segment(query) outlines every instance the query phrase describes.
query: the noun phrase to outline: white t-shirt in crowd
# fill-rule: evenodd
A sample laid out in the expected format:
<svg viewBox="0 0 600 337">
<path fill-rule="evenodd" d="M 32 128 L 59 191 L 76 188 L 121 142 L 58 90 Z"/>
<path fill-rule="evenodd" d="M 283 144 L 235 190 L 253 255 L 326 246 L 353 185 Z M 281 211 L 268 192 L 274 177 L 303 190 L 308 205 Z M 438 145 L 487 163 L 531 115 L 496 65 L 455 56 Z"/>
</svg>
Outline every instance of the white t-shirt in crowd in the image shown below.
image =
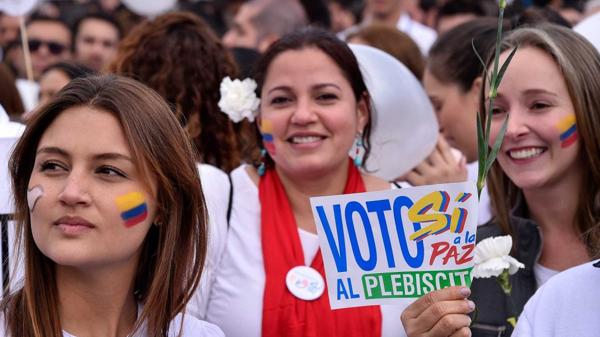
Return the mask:
<svg viewBox="0 0 600 337">
<path fill-rule="evenodd" d="M 517 326 L 512 337 L 527 337 L 531 336 L 550 337 L 574 336 L 581 337 L 596 337 L 600 335 L 600 268 L 592 265 L 600 261 L 595 261 L 578 266 L 557 274 L 541 287 L 527 303 L 522 314 L 520 315 Z"/>
<path fill-rule="evenodd" d="M 169 327 L 168 336 L 171 337 L 223 337 L 225 336 L 220 328 L 215 325 L 200 320 L 187 313 L 183 319 L 183 326 L 181 326 L 183 314 L 179 314 L 174 318 Z M 129 337 L 143 337 L 148 336 L 147 328 L 147 324 L 142 324 L 141 328 L 136 333 Z M 4 316 L 0 316 L 0 337 L 7 337 L 10 336 L 6 333 L 5 328 Z M 63 337 L 78 337 L 63 330 Z M 138 314 L 141 313 L 141 306 L 138 306 Z"/>
<path fill-rule="evenodd" d="M 397 29 L 409 35 L 418 46 L 421 51 L 423 55 L 427 56 L 430 49 L 437 37 L 436 31 L 429 27 L 420 23 L 420 22 L 411 19 L 410 15 L 404 11 L 400 16 L 397 25 Z"/>
<path fill-rule="evenodd" d="M 228 337 L 261 337 L 261 332 L 263 301 L 265 278 L 260 230 L 260 217 L 261 207 L 258 194 L 258 188 L 247 173 L 245 166 L 241 166 L 231 173 L 234 188 L 232 213 L 227 236 L 227 244 L 216 277 L 212 286 L 206 316 L 201 318 L 220 326 Z M 406 336 L 399 317 L 406 306 L 387 306 L 381 306 L 382 318 L 382 336 L 388 337 L 397 336 Z M 314 257 L 318 248 L 316 235 L 300 230 L 301 241 L 307 262 L 309 256 Z M 223 204 L 223 209 L 228 206 Z"/>
<path fill-rule="evenodd" d="M 534 274 L 538 288 L 542 286 L 544 284 L 552 277 L 559 273 L 559 271 L 547 268 L 536 262 L 534 265 Z"/>
<path fill-rule="evenodd" d="M 492 217 L 492 208 L 487 187 L 487 184 L 483 189 L 480 196 L 478 207 L 478 225 L 483 225 L 490 221 Z M 477 183 L 478 173 L 478 161 L 476 161 L 466 165 L 468 173 L 468 180 Z"/>
</svg>

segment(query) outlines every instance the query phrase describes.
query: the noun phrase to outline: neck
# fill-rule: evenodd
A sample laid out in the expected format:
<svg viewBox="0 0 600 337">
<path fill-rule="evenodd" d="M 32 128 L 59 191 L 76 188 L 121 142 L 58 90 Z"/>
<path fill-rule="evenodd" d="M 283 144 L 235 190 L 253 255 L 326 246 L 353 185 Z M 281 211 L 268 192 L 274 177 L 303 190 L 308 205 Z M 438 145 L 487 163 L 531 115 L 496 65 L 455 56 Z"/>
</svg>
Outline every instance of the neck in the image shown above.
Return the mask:
<svg viewBox="0 0 600 337">
<path fill-rule="evenodd" d="M 311 210 L 309 198 L 316 196 L 343 194 L 348 176 L 348 169 L 349 161 L 346 160 L 339 168 L 327 174 L 323 174 L 316 176 L 289 175 L 281 171 L 276 165 L 276 169 L 286 193 L 297 223 L 298 227 L 316 234 L 316 228 Z"/>
<path fill-rule="evenodd" d="M 370 10 L 366 21 L 370 23 L 370 24 L 374 23 L 381 24 L 392 27 L 396 27 L 397 24 L 403 11 L 402 5 L 399 4 L 391 10 L 387 12 L 374 12 Z"/>
<path fill-rule="evenodd" d="M 56 277 L 59 300 L 59 310 L 62 329 L 76 336 L 104 336 L 125 337 L 131 333 L 137 317 L 137 304 L 133 294 L 133 282 L 136 269 L 129 266 L 118 269 L 110 268 L 110 270 L 92 271 L 60 266 L 56 266 Z"/>
<path fill-rule="evenodd" d="M 585 245 L 581 238 L 581 234 L 578 228 L 576 215 L 582 183 L 582 173 L 576 170 L 568 177 L 564 177 L 550 187 L 523 191 L 531 217 L 538 224 L 543 240 L 543 245 L 539 263 L 554 270 L 563 270 L 588 261 L 590 258 Z"/>
</svg>

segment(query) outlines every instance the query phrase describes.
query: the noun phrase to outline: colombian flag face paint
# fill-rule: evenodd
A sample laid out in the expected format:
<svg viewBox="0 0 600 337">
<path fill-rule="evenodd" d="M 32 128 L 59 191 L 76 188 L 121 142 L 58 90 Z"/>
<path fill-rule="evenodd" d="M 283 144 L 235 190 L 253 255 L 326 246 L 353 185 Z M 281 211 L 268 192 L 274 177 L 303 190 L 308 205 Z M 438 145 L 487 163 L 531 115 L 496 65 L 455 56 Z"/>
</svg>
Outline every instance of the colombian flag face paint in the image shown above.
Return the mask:
<svg viewBox="0 0 600 337">
<path fill-rule="evenodd" d="M 568 147 L 575 143 L 578 137 L 576 125 L 575 115 L 572 114 L 562 119 L 557 125 L 557 128 L 560 132 L 561 147 L 564 148 Z"/>
<path fill-rule="evenodd" d="M 273 127 L 271 121 L 263 119 L 261 122 L 261 132 L 262 136 L 263 144 L 271 156 L 275 156 L 275 149 L 273 135 L 272 136 Z"/>
<path fill-rule="evenodd" d="M 121 213 L 121 217 L 125 223 L 125 226 L 129 228 L 138 224 L 142 222 L 147 218 L 148 212 L 147 205 L 144 198 L 143 194 L 139 192 L 132 192 L 116 198 L 116 203 L 118 208 Z"/>
</svg>

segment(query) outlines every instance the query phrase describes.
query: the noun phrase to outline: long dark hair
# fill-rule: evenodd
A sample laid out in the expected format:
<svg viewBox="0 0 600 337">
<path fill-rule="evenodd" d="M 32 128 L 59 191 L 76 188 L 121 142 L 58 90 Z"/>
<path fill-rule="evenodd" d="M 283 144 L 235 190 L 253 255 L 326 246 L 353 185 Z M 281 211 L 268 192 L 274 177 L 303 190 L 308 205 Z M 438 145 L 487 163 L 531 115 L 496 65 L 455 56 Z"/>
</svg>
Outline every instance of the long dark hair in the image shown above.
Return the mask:
<svg viewBox="0 0 600 337">
<path fill-rule="evenodd" d="M 45 105 L 39 108 L 30 121 L 25 132 L 18 142 L 10 160 L 10 170 L 16 210 L 17 234 L 16 248 L 23 242 L 25 261 L 25 275 L 23 287 L 4 299 L 1 306 L 10 336 L 25 337 L 62 337 L 54 263 L 38 249 L 32 237 L 30 217 L 26 194 L 35 160 L 37 147 L 45 131 L 62 112 L 72 107 L 85 106 L 111 113 L 119 120 L 131 148 L 134 160 L 147 184 L 151 179 L 156 179 L 157 191 L 157 215 L 161 220 L 161 226 L 151 226 L 143 244 L 134 282 L 136 299 L 145 305 L 135 328 L 139 329 L 141 322 L 147 322 L 149 337 L 166 337 L 170 322 L 176 314 L 182 311 L 198 285 L 206 254 L 207 240 L 206 209 L 202 193 L 193 149 L 184 131 L 162 98 L 153 91 L 135 80 L 110 75 L 81 78 L 73 80 Z"/>
</svg>

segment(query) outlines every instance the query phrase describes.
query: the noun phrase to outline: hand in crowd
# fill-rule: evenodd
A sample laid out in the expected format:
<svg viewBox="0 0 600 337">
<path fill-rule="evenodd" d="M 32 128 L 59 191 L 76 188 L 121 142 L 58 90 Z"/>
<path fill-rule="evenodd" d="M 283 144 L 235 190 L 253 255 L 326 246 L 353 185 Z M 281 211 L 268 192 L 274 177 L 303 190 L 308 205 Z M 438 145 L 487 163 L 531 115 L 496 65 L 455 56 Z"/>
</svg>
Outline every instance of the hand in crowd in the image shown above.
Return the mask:
<svg viewBox="0 0 600 337">
<path fill-rule="evenodd" d="M 467 181 L 466 159 L 462 154 L 458 157 L 442 135 L 440 135 L 436 146 L 432 153 L 427 158 L 405 175 L 397 178 L 396 181 L 406 181 L 415 186 Z"/>
<path fill-rule="evenodd" d="M 474 303 L 466 298 L 471 294 L 469 288 L 456 286 L 428 293 L 413 303 L 405 309 L 401 316 L 401 320 L 408 337 L 419 337 L 423 336 L 432 337 L 456 337 L 471 336 L 471 332 L 469 327 L 471 320 L 467 314 L 473 311 L 475 307 Z"/>
</svg>

